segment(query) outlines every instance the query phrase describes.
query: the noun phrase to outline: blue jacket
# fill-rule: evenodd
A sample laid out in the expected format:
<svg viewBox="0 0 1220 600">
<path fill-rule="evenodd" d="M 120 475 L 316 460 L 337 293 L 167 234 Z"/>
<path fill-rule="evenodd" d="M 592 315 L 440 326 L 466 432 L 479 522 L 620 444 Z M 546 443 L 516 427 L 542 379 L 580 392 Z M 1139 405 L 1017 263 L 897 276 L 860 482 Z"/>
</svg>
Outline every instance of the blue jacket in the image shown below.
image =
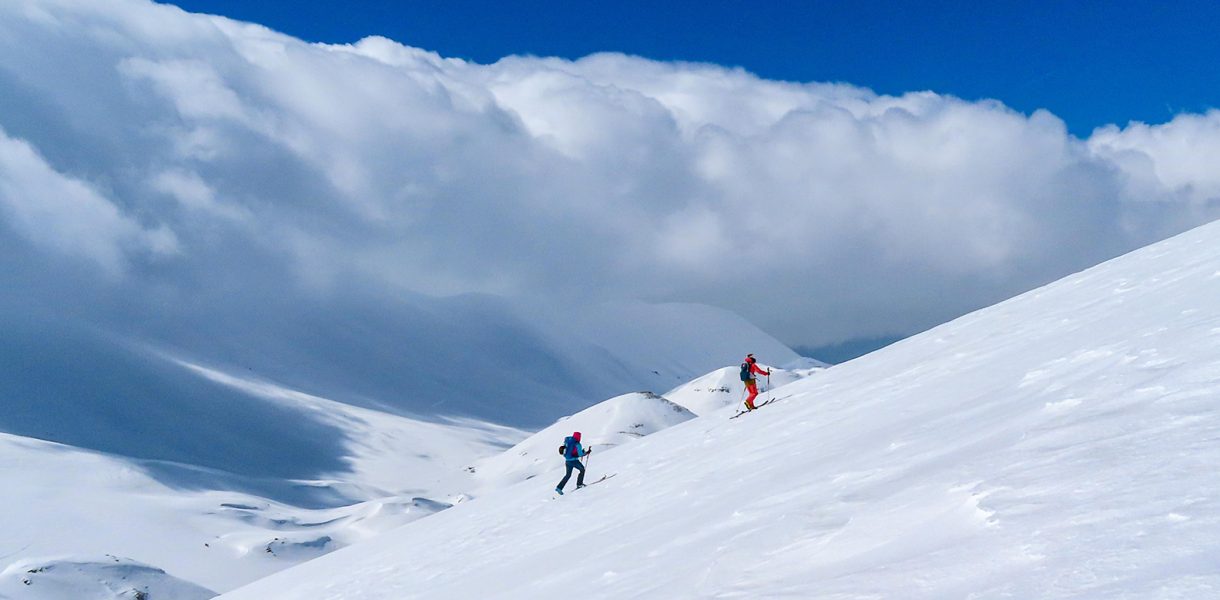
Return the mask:
<svg viewBox="0 0 1220 600">
<path fill-rule="evenodd" d="M 569 462 L 575 462 L 580 460 L 580 458 L 587 455 L 588 451 L 582 448 L 581 444 L 571 436 L 567 436 L 565 439 L 565 460 Z"/>
</svg>

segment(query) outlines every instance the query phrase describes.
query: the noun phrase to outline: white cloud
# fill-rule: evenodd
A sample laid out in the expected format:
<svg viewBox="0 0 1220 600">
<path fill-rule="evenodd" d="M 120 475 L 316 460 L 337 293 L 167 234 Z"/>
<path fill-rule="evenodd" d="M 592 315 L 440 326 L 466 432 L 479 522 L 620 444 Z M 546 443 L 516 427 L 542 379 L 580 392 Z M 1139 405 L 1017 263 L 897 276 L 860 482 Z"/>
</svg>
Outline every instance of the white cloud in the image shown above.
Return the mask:
<svg viewBox="0 0 1220 600">
<path fill-rule="evenodd" d="M 1090 148 L 1097 154 L 1119 166 L 1131 185 L 1143 192 L 1144 200 L 1154 199 L 1157 192 L 1173 194 L 1179 200 L 1199 204 L 1220 202 L 1220 172 L 1215 168 L 1216 157 L 1220 155 L 1220 110 L 1211 110 L 1204 114 L 1181 114 L 1165 125 L 1153 126 L 1141 123 L 1132 123 L 1122 129 L 1112 125 L 1098 129 L 1088 140 Z"/>
<path fill-rule="evenodd" d="M 85 258 L 92 261 L 112 275 L 122 273 L 128 250 L 145 251 L 155 254 L 172 254 L 178 249 L 173 232 L 164 227 L 145 228 L 126 215 L 87 183 L 58 173 L 26 142 L 8 137 L 0 128 L 0 213 L 2 220 L 31 242 L 59 253 Z"/>
<path fill-rule="evenodd" d="M 24 93 L 0 108 L 0 123 L 62 162 L 68 180 L 105 176 L 143 223 L 169 223 L 191 253 L 190 267 L 240 281 L 282 277 L 313 290 L 382 295 L 400 292 L 550 294 L 574 299 L 605 295 L 707 302 L 737 310 L 789 342 L 809 344 L 916 330 L 1217 216 L 1220 178 L 1207 162 L 1220 147 L 1220 115 L 1182 115 L 1169 124 L 1103 128 L 1085 141 L 1069 135 L 1058 118 L 1045 112 L 1023 116 L 996 102 L 970 102 L 929 92 L 884 97 L 851 85 L 765 81 L 739 69 L 602 54 L 575 61 L 512 56 L 490 66 L 468 63 L 374 37 L 349 46 L 313 45 L 258 27 L 133 0 L 98 5 L 67 0 L 30 0 L 0 7 L 0 73 Z M 103 240 L 151 236 L 107 202 L 115 212 L 99 218 L 129 232 Z M 222 216 L 245 225 L 218 235 L 209 219 L 183 217 L 180 208 L 199 215 Z M 45 123 L 10 122 L 4 109 L 44 115 Z M 119 245 L 94 241 L 93 255 Z M 55 109 L 38 113 L 21 100 Z"/>
<path fill-rule="evenodd" d="M 244 221 L 250 218 L 248 211 L 222 203 L 216 196 L 215 191 L 196 173 L 184 170 L 172 169 L 156 174 L 150 182 L 152 188 L 173 198 L 186 210 L 235 221 Z"/>
<path fill-rule="evenodd" d="M 159 93 L 173 102 L 179 114 L 185 119 L 227 119 L 245 123 L 250 120 L 240 99 L 234 91 L 226 85 L 212 66 L 202 60 L 170 60 L 159 62 L 137 57 L 124 60 L 117 65 L 121 74 L 134 79 L 144 78 L 151 82 Z"/>
</svg>

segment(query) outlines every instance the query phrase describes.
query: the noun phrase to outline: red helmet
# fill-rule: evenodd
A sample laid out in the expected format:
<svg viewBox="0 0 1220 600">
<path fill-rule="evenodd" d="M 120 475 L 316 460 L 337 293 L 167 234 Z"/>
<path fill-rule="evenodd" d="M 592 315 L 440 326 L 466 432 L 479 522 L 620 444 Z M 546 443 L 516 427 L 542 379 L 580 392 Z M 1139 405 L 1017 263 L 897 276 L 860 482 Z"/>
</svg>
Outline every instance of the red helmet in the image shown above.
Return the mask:
<svg viewBox="0 0 1220 600">
<path fill-rule="evenodd" d="M 752 364 L 756 362 L 756 360 L 753 355 L 752 352 L 751 354 L 747 354 L 745 361 Z"/>
<path fill-rule="evenodd" d="M 579 442 L 581 438 L 581 433 L 579 432 L 574 432 L 572 436 L 575 441 Z"/>
</svg>

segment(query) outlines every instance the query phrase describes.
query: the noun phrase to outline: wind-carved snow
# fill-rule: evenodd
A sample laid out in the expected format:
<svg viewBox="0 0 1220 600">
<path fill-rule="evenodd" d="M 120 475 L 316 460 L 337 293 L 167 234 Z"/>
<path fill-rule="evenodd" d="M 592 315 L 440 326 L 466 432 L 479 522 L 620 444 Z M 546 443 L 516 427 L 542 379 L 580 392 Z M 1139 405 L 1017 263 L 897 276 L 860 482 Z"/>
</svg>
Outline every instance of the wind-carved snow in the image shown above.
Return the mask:
<svg viewBox="0 0 1220 600">
<path fill-rule="evenodd" d="M 1219 225 L 1215 223 L 1113 261 L 775 390 L 782 399 L 756 413 L 729 421 L 730 407 L 681 423 L 595 457 L 590 474 L 618 473 L 604 483 L 552 501 L 551 481 L 527 480 L 225 595 L 232 600 L 478 598 L 764 598 L 1190 598 L 1220 597 L 1220 418 L 1220 330 Z"/>
</svg>

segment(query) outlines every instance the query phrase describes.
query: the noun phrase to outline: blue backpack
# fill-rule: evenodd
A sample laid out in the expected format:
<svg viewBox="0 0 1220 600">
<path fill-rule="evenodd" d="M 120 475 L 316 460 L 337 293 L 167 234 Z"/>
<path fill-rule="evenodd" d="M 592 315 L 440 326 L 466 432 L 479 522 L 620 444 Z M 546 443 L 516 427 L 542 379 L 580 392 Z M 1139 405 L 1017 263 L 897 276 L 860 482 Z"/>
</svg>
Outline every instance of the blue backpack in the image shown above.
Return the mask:
<svg viewBox="0 0 1220 600">
<path fill-rule="evenodd" d="M 751 380 L 751 374 L 750 363 L 744 361 L 741 365 L 740 377 L 743 382 Z"/>
<path fill-rule="evenodd" d="M 575 440 L 570 436 L 566 437 L 563 445 L 559 446 L 559 454 L 565 458 L 576 457 L 575 444 Z"/>
</svg>

